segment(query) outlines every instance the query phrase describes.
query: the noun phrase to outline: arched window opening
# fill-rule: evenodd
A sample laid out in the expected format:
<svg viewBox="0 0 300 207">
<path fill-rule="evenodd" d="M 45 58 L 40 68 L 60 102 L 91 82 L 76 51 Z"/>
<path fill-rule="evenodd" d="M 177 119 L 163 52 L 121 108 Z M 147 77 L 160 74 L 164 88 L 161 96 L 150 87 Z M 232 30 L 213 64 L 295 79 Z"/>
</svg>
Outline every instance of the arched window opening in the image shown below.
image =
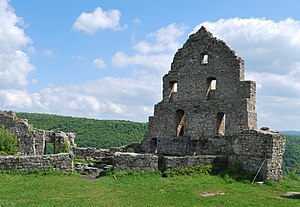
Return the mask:
<svg viewBox="0 0 300 207">
<path fill-rule="evenodd" d="M 184 119 L 184 110 L 180 109 L 176 111 L 176 135 L 177 137 L 185 135 L 184 134 L 184 126 L 185 128 L 184 124 L 185 126 Z"/>
<path fill-rule="evenodd" d="M 157 153 L 157 138 L 152 138 L 150 141 L 150 153 Z"/>
<path fill-rule="evenodd" d="M 128 147 L 126 151 L 127 152 L 133 153 L 134 151 L 135 150 L 131 147 Z"/>
</svg>

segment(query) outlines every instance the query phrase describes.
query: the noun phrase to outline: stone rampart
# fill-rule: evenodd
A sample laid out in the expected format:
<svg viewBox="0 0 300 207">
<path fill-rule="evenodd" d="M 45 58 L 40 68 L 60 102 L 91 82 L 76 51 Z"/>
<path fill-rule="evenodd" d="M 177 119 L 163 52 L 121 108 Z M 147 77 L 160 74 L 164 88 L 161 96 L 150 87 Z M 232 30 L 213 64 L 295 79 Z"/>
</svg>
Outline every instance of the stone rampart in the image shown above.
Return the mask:
<svg viewBox="0 0 300 207">
<path fill-rule="evenodd" d="M 73 169 L 73 157 L 71 154 L 67 153 L 63 153 L 61 154 L 42 155 L 30 156 L 0 156 L 0 170 L 19 170 L 23 171 L 34 170 L 41 170 L 54 169 L 63 171 L 67 172 L 71 172 Z"/>
</svg>

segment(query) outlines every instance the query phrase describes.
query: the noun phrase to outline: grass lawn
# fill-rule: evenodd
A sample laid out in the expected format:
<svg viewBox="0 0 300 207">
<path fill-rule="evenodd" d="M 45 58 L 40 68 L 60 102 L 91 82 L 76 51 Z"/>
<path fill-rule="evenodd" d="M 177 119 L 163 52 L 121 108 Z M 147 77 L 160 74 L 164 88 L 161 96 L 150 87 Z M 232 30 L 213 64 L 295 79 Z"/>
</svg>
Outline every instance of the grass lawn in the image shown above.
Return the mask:
<svg viewBox="0 0 300 207">
<path fill-rule="evenodd" d="M 300 192 L 300 181 L 285 180 L 277 184 L 272 183 L 263 185 L 237 182 L 229 177 L 224 177 L 209 175 L 178 176 L 162 178 L 159 173 L 146 173 L 142 174 L 130 173 L 126 175 L 117 174 L 115 178 L 111 176 L 103 177 L 92 180 L 86 180 L 76 175 L 59 175 L 55 174 L 45 175 L 40 175 L 0 174 L 0 206 L 56 206 L 68 206 L 72 207 L 77 206 L 136 206 L 140 207 L 155 206 L 228 206 L 232 207 L 251 206 L 256 207 L 263 206 L 274 207 L 279 206 L 290 207 L 295 207 L 300 206 L 300 197 L 287 199 L 279 198 L 278 196 L 288 192 L 296 191 Z M 217 195 L 211 196 L 201 196 L 208 193 L 214 193 Z"/>
</svg>

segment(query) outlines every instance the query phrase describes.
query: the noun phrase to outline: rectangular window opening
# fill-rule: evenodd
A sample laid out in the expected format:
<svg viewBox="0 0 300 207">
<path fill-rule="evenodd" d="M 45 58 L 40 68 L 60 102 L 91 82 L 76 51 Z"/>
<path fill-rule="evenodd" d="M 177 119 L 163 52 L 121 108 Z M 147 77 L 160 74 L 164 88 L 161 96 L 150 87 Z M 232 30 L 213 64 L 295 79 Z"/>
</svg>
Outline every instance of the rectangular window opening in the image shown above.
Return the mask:
<svg viewBox="0 0 300 207">
<path fill-rule="evenodd" d="M 217 116 L 217 135 L 225 135 L 226 123 L 226 114 L 224 113 L 218 113 Z"/>
<path fill-rule="evenodd" d="M 215 77 L 209 77 L 211 78 L 207 78 L 207 95 L 206 93 L 207 100 L 214 100 L 216 96 L 217 81 Z"/>
<path fill-rule="evenodd" d="M 211 82 L 210 86 L 211 90 L 216 90 L 216 79 L 212 79 L 214 80 L 211 80 Z"/>
<path fill-rule="evenodd" d="M 201 53 L 201 64 L 204 65 L 208 64 L 208 54 L 203 53 L 202 55 Z"/>
<path fill-rule="evenodd" d="M 176 136 L 179 137 L 184 135 L 184 111 L 180 109 L 178 111 L 177 109 L 176 116 L 177 122 L 176 127 L 177 125 L 176 130 Z"/>
<path fill-rule="evenodd" d="M 177 86 L 177 82 L 175 81 L 171 81 L 170 84 L 169 88 L 170 86 L 170 92 L 169 96 L 170 102 L 174 102 L 176 100 Z"/>
<path fill-rule="evenodd" d="M 46 142 L 45 145 L 44 154 L 55 154 L 55 148 L 54 143 L 50 142 Z"/>
</svg>

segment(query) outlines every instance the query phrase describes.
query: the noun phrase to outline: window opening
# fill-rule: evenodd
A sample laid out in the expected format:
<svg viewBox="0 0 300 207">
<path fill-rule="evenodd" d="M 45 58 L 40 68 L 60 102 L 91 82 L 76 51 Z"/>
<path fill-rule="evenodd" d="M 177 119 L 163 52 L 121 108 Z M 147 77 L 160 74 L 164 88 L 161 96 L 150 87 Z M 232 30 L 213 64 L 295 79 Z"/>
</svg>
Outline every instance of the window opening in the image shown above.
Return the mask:
<svg viewBox="0 0 300 207">
<path fill-rule="evenodd" d="M 44 154 L 54 154 L 55 152 L 55 148 L 54 143 L 50 142 L 46 142 L 45 145 Z"/>
<path fill-rule="evenodd" d="M 218 113 L 217 116 L 217 135 L 225 135 L 226 123 L 226 114 L 224 113 Z"/>
<path fill-rule="evenodd" d="M 215 98 L 216 94 L 217 85 L 217 81 L 215 77 L 211 77 L 207 79 L 207 92 L 206 97 L 207 95 L 207 100 L 211 100 Z"/>
<path fill-rule="evenodd" d="M 176 115 L 177 120 L 176 129 L 176 135 L 177 137 L 185 135 L 184 134 L 184 111 L 182 109 L 178 109 L 180 110 L 177 110 Z"/>
<path fill-rule="evenodd" d="M 208 54 L 206 53 L 202 53 L 201 56 L 201 64 L 203 65 L 208 64 Z"/>
<path fill-rule="evenodd" d="M 150 153 L 157 153 L 157 138 L 152 138 L 150 141 Z"/>
<path fill-rule="evenodd" d="M 170 101 L 175 101 L 176 99 L 176 95 L 175 95 L 177 92 L 177 82 L 175 81 L 171 81 L 170 84 L 170 92 L 169 97 Z"/>
<path fill-rule="evenodd" d="M 216 79 L 212 79 L 214 80 L 211 80 L 210 89 L 212 90 L 216 90 Z"/>
</svg>

